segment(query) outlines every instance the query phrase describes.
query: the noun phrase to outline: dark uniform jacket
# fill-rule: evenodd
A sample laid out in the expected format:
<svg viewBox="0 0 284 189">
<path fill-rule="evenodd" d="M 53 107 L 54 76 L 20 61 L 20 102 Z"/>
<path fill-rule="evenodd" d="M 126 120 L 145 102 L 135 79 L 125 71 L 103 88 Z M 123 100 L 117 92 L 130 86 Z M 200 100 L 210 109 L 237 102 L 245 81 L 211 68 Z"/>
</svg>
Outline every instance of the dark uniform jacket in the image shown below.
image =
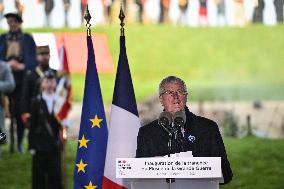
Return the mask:
<svg viewBox="0 0 284 189">
<path fill-rule="evenodd" d="M 42 98 L 40 95 L 38 96 L 32 100 L 31 109 L 30 129 L 29 132 L 29 149 L 34 149 L 37 151 L 44 152 L 48 152 L 60 149 L 61 148 L 61 144 L 60 135 L 61 125 L 54 114 L 54 113 L 49 114 L 48 109 L 46 103 Z"/>
<path fill-rule="evenodd" d="M 36 97 L 40 94 L 40 89 L 41 79 L 44 75 L 44 73 L 37 67 L 35 70 L 27 72 L 24 78 L 22 89 L 21 106 L 21 112 L 24 113 L 30 113 L 31 105 L 31 100 Z M 56 76 L 56 71 L 51 69 L 48 69 L 48 71 L 52 71 Z"/>
<path fill-rule="evenodd" d="M 25 71 L 27 70 L 31 70 L 35 69 L 37 63 L 36 62 L 36 46 L 34 41 L 31 35 L 24 33 L 21 30 L 17 32 L 11 32 L 5 33 L 0 36 L 0 60 L 7 61 L 12 60 L 10 59 L 15 59 L 25 64 L 26 68 L 26 70 L 22 71 L 16 71 L 18 72 L 13 71 L 13 73 L 16 85 L 16 89 L 15 89 L 14 94 L 15 96 L 19 96 L 21 95 L 21 91 L 22 83 Z M 14 38 L 15 37 L 18 41 L 19 39 L 20 47 L 20 53 L 19 57 L 6 57 L 8 41 L 12 38 Z"/>
<path fill-rule="evenodd" d="M 229 161 L 228 161 L 223 141 L 217 125 L 215 122 L 206 118 L 198 116 L 192 113 L 186 108 L 185 136 L 183 139 L 183 148 L 174 138 L 172 141 L 172 149 L 171 153 L 177 153 L 183 151 L 192 151 L 193 157 L 221 157 L 221 163 L 222 171 L 224 179 L 224 183 L 230 182 L 233 176 Z M 136 157 L 145 157 L 164 156 L 168 154 L 168 145 L 169 137 L 166 131 L 162 127 L 158 125 L 158 119 L 149 124 L 144 126 L 140 128 L 137 139 L 137 144 Z"/>
</svg>

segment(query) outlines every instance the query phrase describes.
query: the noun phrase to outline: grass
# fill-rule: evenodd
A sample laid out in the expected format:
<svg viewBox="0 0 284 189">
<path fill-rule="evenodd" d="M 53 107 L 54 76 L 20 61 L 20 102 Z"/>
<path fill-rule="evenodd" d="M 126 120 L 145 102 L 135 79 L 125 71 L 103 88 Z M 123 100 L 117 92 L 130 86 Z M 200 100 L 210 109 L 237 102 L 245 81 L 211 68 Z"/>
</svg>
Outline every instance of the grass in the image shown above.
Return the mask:
<svg viewBox="0 0 284 189">
<path fill-rule="evenodd" d="M 284 163 L 283 165 L 284 157 L 284 145 L 283 140 L 277 140 L 254 138 L 235 139 L 231 138 L 226 138 L 225 141 L 227 151 L 234 174 L 233 180 L 230 184 L 219 187 L 222 189 L 267 189 L 269 188 L 274 189 L 282 189 L 284 184 L 283 180 L 284 174 Z M 0 159 L 0 180 L 1 186 L 5 186 L 5 189 L 15 189 L 19 188 L 23 189 L 27 189 L 31 188 L 31 156 L 27 152 L 23 155 L 15 154 L 9 154 L 7 145 L 4 147 L 2 159 Z M 73 184 L 73 172 L 76 150 L 77 145 L 75 141 L 70 141 L 67 147 L 67 172 L 68 188 L 72 188 Z"/>
<path fill-rule="evenodd" d="M 165 25 L 126 25 L 126 46 L 136 97 L 139 102 L 148 97 L 156 94 L 158 85 L 161 79 L 168 75 L 177 75 L 184 79 L 187 83 L 190 90 L 190 100 L 271 100 L 284 99 L 284 75 L 282 71 L 284 68 L 284 40 L 283 33 L 284 25 L 269 27 L 260 25 L 250 26 L 243 28 L 195 28 Z M 115 67 L 117 66 L 119 51 L 119 39 L 120 31 L 118 26 L 98 26 L 92 29 L 94 32 L 106 34 Z M 115 72 L 110 74 L 100 74 L 100 79 L 103 97 L 106 104 L 111 104 L 115 76 Z M 72 74 L 74 97 L 75 101 L 82 101 L 84 85 L 84 74 Z M 73 29 L 57 29 L 45 28 L 43 29 L 29 29 L 28 32 L 84 32 L 85 28 Z"/>
<path fill-rule="evenodd" d="M 284 155 L 282 152 L 284 149 L 284 145 L 283 140 L 257 139 L 259 138 L 248 138 L 240 140 L 230 139 L 226 140 L 227 151 L 228 151 L 234 174 L 234 179 L 232 183 L 226 187 L 222 187 L 220 188 L 240 189 L 238 188 L 245 189 L 255 188 L 262 189 L 279 189 L 283 188 L 284 183 L 283 179 L 284 173 Z"/>
<path fill-rule="evenodd" d="M 126 28 L 126 42 L 127 52 L 137 99 L 140 101 L 152 95 L 156 94 L 158 85 L 161 79 L 168 75 L 177 75 L 184 79 L 187 83 L 190 90 L 190 96 L 191 100 L 212 100 L 216 99 L 223 100 L 229 100 L 284 99 L 284 75 L 281 73 L 284 66 L 284 54 L 280 52 L 284 51 L 284 41 L 283 32 L 284 26 L 271 27 L 259 26 L 252 26 L 244 28 L 193 28 L 174 26 L 160 25 L 162 26 L 130 26 Z M 117 65 L 119 50 L 119 27 L 98 27 L 93 31 L 105 33 L 107 35 L 115 66 Z M 115 73 L 110 74 L 100 74 L 101 87 L 105 102 L 110 104 L 112 97 Z M 73 79 L 74 88 L 82 92 L 74 94 L 76 100 L 81 101 L 84 75 L 74 74 Z"/>
</svg>

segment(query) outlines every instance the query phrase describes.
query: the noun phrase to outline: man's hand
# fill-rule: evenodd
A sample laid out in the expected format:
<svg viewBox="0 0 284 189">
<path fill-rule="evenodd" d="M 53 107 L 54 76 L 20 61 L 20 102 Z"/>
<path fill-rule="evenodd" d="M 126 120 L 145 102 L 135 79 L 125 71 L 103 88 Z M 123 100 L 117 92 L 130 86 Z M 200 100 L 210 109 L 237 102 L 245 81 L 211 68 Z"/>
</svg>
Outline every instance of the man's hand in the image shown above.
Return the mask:
<svg viewBox="0 0 284 189">
<path fill-rule="evenodd" d="M 8 63 L 13 71 L 21 71 L 25 69 L 25 64 L 19 62 L 15 60 L 11 60 L 9 61 L 8 62 Z"/>
</svg>

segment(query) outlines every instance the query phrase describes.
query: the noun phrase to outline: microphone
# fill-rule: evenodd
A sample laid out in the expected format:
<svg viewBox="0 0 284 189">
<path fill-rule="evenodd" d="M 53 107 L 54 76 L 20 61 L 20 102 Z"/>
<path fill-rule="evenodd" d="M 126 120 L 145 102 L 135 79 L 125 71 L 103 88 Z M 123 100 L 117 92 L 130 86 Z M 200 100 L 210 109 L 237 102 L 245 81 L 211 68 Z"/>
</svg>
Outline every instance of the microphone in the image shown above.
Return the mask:
<svg viewBox="0 0 284 189">
<path fill-rule="evenodd" d="M 173 118 L 174 125 L 178 127 L 183 127 L 185 125 L 186 117 L 185 113 L 184 111 L 181 111 L 174 113 Z"/>
<path fill-rule="evenodd" d="M 175 138 L 178 142 L 180 145 L 182 149 L 182 151 L 184 151 L 183 148 L 183 139 L 185 135 L 184 124 L 185 126 L 186 116 L 184 111 L 180 111 L 175 113 L 174 112 L 173 119 L 174 127 L 176 131 L 175 134 Z"/>
<path fill-rule="evenodd" d="M 6 138 L 6 134 L 4 133 L 0 133 L 0 142 L 4 142 Z"/>
<path fill-rule="evenodd" d="M 163 127 L 166 132 L 170 135 L 172 135 L 171 129 L 172 119 L 172 114 L 168 112 L 163 111 L 160 115 L 158 120 L 158 124 Z"/>
</svg>

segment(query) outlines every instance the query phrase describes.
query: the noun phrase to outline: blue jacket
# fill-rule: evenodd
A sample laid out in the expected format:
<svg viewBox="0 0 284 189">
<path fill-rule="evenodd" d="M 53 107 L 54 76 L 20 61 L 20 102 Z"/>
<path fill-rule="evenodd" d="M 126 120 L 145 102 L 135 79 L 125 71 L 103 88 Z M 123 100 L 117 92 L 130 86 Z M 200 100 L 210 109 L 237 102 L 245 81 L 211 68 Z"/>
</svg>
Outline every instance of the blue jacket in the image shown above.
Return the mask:
<svg viewBox="0 0 284 189">
<path fill-rule="evenodd" d="M 22 51 L 22 58 L 21 62 L 23 62 L 25 64 L 26 70 L 18 72 L 13 72 L 14 78 L 16 83 L 16 87 L 15 92 L 17 93 L 21 91 L 21 87 L 25 71 L 28 70 L 34 70 L 37 64 L 36 59 L 36 45 L 31 35 L 18 31 L 22 33 L 20 40 L 20 44 Z M 7 37 L 9 33 L 10 32 L 6 33 L 5 33 L 0 36 L 0 60 L 7 61 L 6 59 L 7 43 Z"/>
</svg>

